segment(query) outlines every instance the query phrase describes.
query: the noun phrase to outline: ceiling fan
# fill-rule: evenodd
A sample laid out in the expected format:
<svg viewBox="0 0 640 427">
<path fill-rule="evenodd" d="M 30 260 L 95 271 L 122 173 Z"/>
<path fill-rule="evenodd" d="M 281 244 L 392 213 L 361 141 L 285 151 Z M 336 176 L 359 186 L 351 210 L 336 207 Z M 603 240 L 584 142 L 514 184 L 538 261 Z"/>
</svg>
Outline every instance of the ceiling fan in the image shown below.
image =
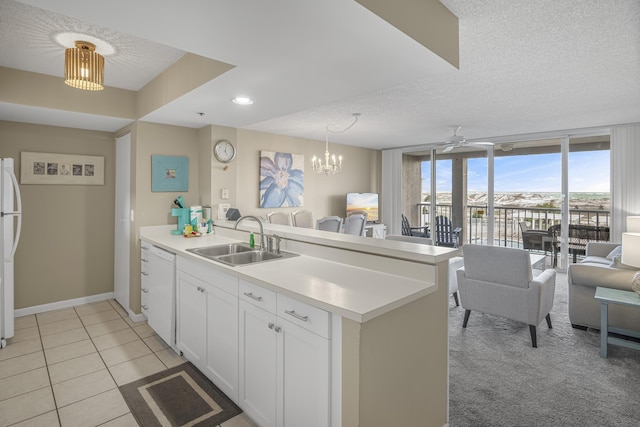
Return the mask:
<svg viewBox="0 0 640 427">
<path fill-rule="evenodd" d="M 464 136 L 460 135 L 459 136 L 457 132 L 461 130 L 461 126 L 456 125 L 448 127 L 453 131 L 453 135 L 446 138 L 445 148 L 443 149 L 443 153 L 448 153 L 452 151 L 456 148 L 471 146 L 491 146 L 495 145 L 491 142 L 470 142 L 465 140 Z"/>
</svg>

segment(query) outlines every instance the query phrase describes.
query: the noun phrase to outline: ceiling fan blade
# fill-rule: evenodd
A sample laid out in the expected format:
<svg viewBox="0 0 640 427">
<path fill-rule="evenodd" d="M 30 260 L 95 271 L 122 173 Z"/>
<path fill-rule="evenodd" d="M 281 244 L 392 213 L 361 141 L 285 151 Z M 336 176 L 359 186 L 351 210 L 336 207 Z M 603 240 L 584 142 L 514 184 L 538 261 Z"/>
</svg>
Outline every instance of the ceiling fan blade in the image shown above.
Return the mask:
<svg viewBox="0 0 640 427">
<path fill-rule="evenodd" d="M 454 145 L 448 145 L 448 146 L 444 148 L 443 153 L 447 153 L 451 152 L 454 148 Z"/>
</svg>

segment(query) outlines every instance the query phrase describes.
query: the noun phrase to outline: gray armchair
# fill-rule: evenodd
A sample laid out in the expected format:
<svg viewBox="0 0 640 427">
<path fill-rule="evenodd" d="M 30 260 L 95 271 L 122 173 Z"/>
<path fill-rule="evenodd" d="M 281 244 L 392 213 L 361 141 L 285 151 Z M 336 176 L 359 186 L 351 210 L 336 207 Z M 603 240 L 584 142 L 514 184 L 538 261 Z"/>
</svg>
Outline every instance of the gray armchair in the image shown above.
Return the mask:
<svg viewBox="0 0 640 427">
<path fill-rule="evenodd" d="M 544 318 L 547 322 L 548 328 L 552 327 L 549 312 L 553 306 L 556 270 L 551 269 L 543 271 L 538 277 L 533 277 L 529 252 L 521 249 L 491 246 L 463 245 L 464 267 L 457 270 L 458 284 L 462 307 L 466 310 L 462 328 L 466 328 L 471 311 L 477 311 L 529 324 L 532 346 L 537 347 L 536 328 Z"/>
</svg>

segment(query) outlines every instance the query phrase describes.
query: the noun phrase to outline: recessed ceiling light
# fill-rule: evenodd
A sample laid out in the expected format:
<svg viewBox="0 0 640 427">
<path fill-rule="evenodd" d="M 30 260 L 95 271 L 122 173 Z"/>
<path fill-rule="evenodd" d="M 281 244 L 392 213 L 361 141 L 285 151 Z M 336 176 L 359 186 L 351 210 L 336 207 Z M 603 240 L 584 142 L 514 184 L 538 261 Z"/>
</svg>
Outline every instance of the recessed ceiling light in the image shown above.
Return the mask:
<svg viewBox="0 0 640 427">
<path fill-rule="evenodd" d="M 251 98 L 245 97 L 236 97 L 232 99 L 232 102 L 239 105 L 250 105 L 254 103 L 254 102 Z"/>
</svg>

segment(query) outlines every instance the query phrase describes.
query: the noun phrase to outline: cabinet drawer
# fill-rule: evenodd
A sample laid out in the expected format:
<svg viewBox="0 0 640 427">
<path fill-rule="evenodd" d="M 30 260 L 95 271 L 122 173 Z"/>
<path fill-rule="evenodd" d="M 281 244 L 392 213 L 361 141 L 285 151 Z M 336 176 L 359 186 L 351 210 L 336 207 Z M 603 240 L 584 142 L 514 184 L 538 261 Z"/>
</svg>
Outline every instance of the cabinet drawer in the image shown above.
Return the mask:
<svg viewBox="0 0 640 427">
<path fill-rule="evenodd" d="M 179 256 L 177 259 L 177 269 L 218 288 L 231 294 L 237 296 L 238 294 L 238 278 L 217 270 L 212 264 L 196 261 L 185 257 Z"/>
<path fill-rule="evenodd" d="M 330 338 L 330 317 L 327 311 L 314 307 L 300 301 L 278 294 L 277 297 L 277 316 L 325 338 Z"/>
<path fill-rule="evenodd" d="M 273 314 L 276 314 L 276 293 L 272 291 L 246 281 L 240 279 L 240 298 Z"/>
</svg>

